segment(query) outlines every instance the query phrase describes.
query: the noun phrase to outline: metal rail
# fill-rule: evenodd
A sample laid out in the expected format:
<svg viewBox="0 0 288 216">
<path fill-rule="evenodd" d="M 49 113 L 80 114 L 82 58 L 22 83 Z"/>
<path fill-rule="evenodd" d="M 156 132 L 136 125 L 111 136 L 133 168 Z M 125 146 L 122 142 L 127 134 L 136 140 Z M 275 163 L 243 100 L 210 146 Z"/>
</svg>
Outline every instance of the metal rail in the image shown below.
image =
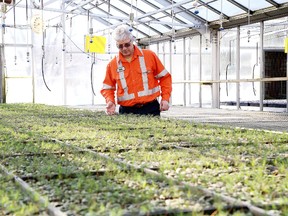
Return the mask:
<svg viewBox="0 0 288 216">
<path fill-rule="evenodd" d="M 180 84 L 189 83 L 200 84 L 204 85 L 216 83 L 233 83 L 250 82 L 265 82 L 284 81 L 288 81 L 288 77 L 275 77 L 271 78 L 264 78 L 246 79 L 238 79 L 220 80 L 205 80 L 199 81 L 187 80 L 183 80 L 173 81 L 173 84 Z"/>
</svg>

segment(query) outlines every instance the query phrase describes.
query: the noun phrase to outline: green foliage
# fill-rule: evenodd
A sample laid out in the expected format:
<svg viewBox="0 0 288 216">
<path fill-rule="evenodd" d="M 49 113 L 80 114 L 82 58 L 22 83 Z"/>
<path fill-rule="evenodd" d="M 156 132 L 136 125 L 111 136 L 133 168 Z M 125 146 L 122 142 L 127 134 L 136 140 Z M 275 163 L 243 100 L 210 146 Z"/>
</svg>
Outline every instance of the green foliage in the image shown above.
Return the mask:
<svg viewBox="0 0 288 216">
<path fill-rule="evenodd" d="M 219 206 L 220 215 L 227 213 L 220 208 L 226 204 L 215 200 L 210 202 L 206 201 L 202 192 L 189 189 L 171 182 L 166 182 L 161 179 L 128 170 L 100 156 L 108 156 L 123 162 L 155 170 L 163 176 L 182 181 L 242 200 L 250 202 L 261 207 L 287 214 L 287 208 L 284 204 L 288 202 L 288 162 L 287 158 L 288 142 L 288 135 L 262 131 L 227 128 L 201 124 L 180 120 L 128 115 L 107 116 L 102 112 L 79 110 L 56 106 L 49 106 L 38 104 L 0 104 L 0 162 L 11 172 L 21 177 L 34 176 L 26 181 L 51 202 L 59 205 L 62 210 L 68 213 L 83 215 L 92 215 L 96 213 L 102 215 L 120 215 L 128 212 L 137 214 L 163 210 L 189 209 L 197 212 L 196 216 L 207 206 Z M 11 184 L 1 178 L 0 197 L 1 210 L 16 215 L 32 215 L 43 210 L 38 204 L 30 200 L 23 202 L 23 193 L 16 184 L 12 187 L 15 193 L 9 193 L 7 189 Z M 243 215 L 243 212 L 237 212 L 233 215 Z M 98 156 L 88 151 L 98 152 Z M 102 169 L 103 173 L 94 173 Z M 79 147 L 87 150 L 81 152 Z"/>
</svg>

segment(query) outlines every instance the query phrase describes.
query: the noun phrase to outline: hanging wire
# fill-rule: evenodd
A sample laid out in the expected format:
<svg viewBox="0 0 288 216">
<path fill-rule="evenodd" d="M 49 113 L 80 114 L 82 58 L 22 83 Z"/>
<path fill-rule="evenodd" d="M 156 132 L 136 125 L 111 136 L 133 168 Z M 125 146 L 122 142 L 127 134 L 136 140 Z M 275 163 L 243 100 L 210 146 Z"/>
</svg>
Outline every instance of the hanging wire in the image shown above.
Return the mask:
<svg viewBox="0 0 288 216">
<path fill-rule="evenodd" d="M 256 62 L 253 67 L 252 74 L 252 79 L 254 79 L 255 75 L 255 69 L 257 65 L 258 67 L 258 41 L 256 44 Z M 256 90 L 254 82 L 252 82 L 252 85 L 254 96 L 256 96 Z"/>
<path fill-rule="evenodd" d="M 45 38 L 44 29 L 44 25 L 42 25 L 42 58 L 41 62 L 42 74 L 43 81 L 46 87 L 50 92 L 51 90 L 48 86 L 46 82 L 44 70 L 44 66 L 45 52 Z M 44 7 L 43 0 L 41 0 L 41 11 L 42 21 L 43 19 L 43 9 Z"/>
<path fill-rule="evenodd" d="M 136 8 L 138 8 L 138 1 L 136 0 Z M 136 10 L 136 19 L 138 15 L 138 10 Z M 137 30 L 136 37 L 137 39 L 138 37 L 138 32 Z"/>
<path fill-rule="evenodd" d="M 13 22 L 14 32 L 13 30 L 14 34 L 14 64 L 17 65 L 17 58 L 16 51 L 17 53 L 16 46 L 16 10 L 15 1 L 13 1 Z"/>
<path fill-rule="evenodd" d="M 224 30 L 223 25 L 223 0 L 221 0 L 221 13 L 219 18 L 220 22 L 220 26 L 219 30 L 221 31 Z"/>
<path fill-rule="evenodd" d="M 108 31 L 108 53 L 110 56 L 111 52 L 111 28 L 109 28 Z M 110 0 L 108 0 L 108 21 L 110 24 L 110 9 L 111 7 Z"/>
<path fill-rule="evenodd" d="M 248 23 L 248 27 L 247 25 L 248 29 L 250 24 L 250 0 L 248 0 L 248 13 L 247 11 L 248 18 L 247 16 Z M 247 31 L 248 40 L 248 44 L 250 42 L 251 34 L 250 29 L 249 29 Z"/>
<path fill-rule="evenodd" d="M 172 29 L 171 42 L 175 45 L 173 46 L 174 52 L 175 55 L 176 53 L 176 49 L 175 34 L 176 32 L 174 24 L 175 15 L 174 8 L 174 1 L 172 0 L 171 14 L 172 24 Z"/>
<path fill-rule="evenodd" d="M 96 96 L 96 94 L 94 90 L 93 79 L 93 70 L 96 60 L 95 53 L 93 53 L 93 60 L 91 66 L 90 75 L 91 87 L 93 95 Z"/>
<path fill-rule="evenodd" d="M 72 20 L 72 16 L 70 19 L 70 23 L 69 27 L 70 25 L 70 30 L 69 35 L 71 39 L 72 37 L 72 27 L 73 23 Z M 70 42 L 70 62 L 72 62 L 72 45 Z"/>
<path fill-rule="evenodd" d="M 208 6 L 206 6 L 206 25 L 205 23 L 206 27 L 206 31 L 205 46 L 206 51 L 208 49 L 208 45 L 209 39 L 207 38 L 208 36 L 208 26 L 209 28 L 208 19 Z"/>
<path fill-rule="evenodd" d="M 130 24 L 129 22 L 130 27 L 129 31 L 132 32 L 133 30 L 134 20 L 133 5 L 133 0 L 131 0 L 130 7 L 130 11 L 129 18 Z"/>
<path fill-rule="evenodd" d="M 193 5 L 194 9 L 194 14 L 197 14 L 195 15 L 199 14 L 198 5 L 198 0 L 195 0 L 192 5 Z"/>
<path fill-rule="evenodd" d="M 175 16 L 174 9 L 174 1 L 172 0 L 171 15 L 171 17 L 172 21 L 171 19 L 172 25 L 172 36 L 171 34 L 172 38 L 172 42 L 174 42 L 175 36 L 174 20 Z"/>
<path fill-rule="evenodd" d="M 229 61 L 226 67 L 225 77 L 227 81 L 228 79 L 228 68 L 231 66 L 232 62 L 232 55 L 231 51 L 232 47 L 232 40 L 230 40 L 229 43 Z M 226 82 L 226 94 L 228 97 L 228 82 Z"/>
<path fill-rule="evenodd" d="M 30 60 L 30 56 L 28 42 L 29 44 L 29 32 L 27 27 L 26 36 L 27 40 L 26 47 L 26 60 L 29 64 Z M 26 22 L 27 26 L 29 26 L 28 13 L 28 0 L 26 0 L 26 9 L 25 7 L 26 11 Z"/>
</svg>

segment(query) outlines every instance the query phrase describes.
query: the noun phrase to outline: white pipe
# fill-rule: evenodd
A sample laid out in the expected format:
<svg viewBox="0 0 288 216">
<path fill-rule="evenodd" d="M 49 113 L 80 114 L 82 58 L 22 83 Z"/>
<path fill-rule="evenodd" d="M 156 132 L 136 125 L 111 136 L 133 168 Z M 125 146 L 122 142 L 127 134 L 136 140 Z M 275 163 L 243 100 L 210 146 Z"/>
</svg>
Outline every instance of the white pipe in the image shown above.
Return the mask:
<svg viewBox="0 0 288 216">
<path fill-rule="evenodd" d="M 200 78 L 200 81 L 188 80 L 181 80 L 173 81 L 173 84 L 180 84 L 187 83 L 196 84 L 211 85 L 214 83 L 233 83 L 250 82 L 263 82 L 280 81 L 288 81 L 288 77 L 272 77 L 270 78 L 264 78 L 246 79 L 239 79 L 221 80 L 201 80 Z"/>
<path fill-rule="evenodd" d="M 173 74 L 173 70 L 171 69 L 173 68 L 172 65 L 173 67 L 172 63 L 173 65 L 172 59 L 173 61 L 172 52 L 172 42 L 170 39 L 169 44 L 169 50 L 170 54 L 169 55 L 170 66 L 170 70 L 171 76 Z M 172 95 L 170 98 L 170 103 L 173 103 L 172 99 Z"/>
<path fill-rule="evenodd" d="M 236 79 L 239 80 L 240 78 L 240 26 L 237 27 L 236 44 Z M 240 84 L 238 81 L 236 84 L 236 106 L 239 111 L 240 108 Z"/>
<path fill-rule="evenodd" d="M 265 70 L 264 67 L 264 23 L 262 20 L 260 23 L 260 78 L 262 78 L 263 80 L 265 72 L 263 71 Z M 263 111 L 263 107 L 264 93 L 264 83 L 262 82 L 260 82 L 260 111 Z"/>
<path fill-rule="evenodd" d="M 188 79 L 191 80 L 191 76 L 192 64 L 192 58 L 191 60 L 192 56 L 191 50 L 192 42 L 192 38 L 189 38 L 188 53 L 189 51 L 188 56 L 189 56 L 188 59 Z M 189 89 L 188 94 L 189 100 L 188 104 L 189 103 L 190 106 L 192 102 L 191 99 L 191 84 L 189 84 Z"/>
<path fill-rule="evenodd" d="M 202 47 L 203 37 L 201 33 L 199 40 L 200 40 L 199 43 L 199 80 L 202 81 Z M 202 108 L 202 85 L 199 85 L 199 107 Z"/>
<path fill-rule="evenodd" d="M 187 70 L 186 69 L 186 39 L 185 37 L 181 40 L 183 40 L 183 57 L 182 55 L 183 61 L 183 75 L 185 81 L 186 79 L 186 74 Z M 183 92 L 184 107 L 187 106 L 186 97 L 186 83 L 184 83 Z"/>
<path fill-rule="evenodd" d="M 65 52 L 66 54 L 66 50 L 65 31 L 66 33 L 65 24 L 65 14 L 62 14 L 62 26 L 63 32 L 62 43 L 63 48 L 62 46 L 62 64 L 61 68 L 63 77 L 63 90 L 62 96 L 64 106 L 65 105 L 67 105 L 67 94 L 66 71 L 65 69 L 66 65 L 66 57 Z M 63 1 L 61 5 L 61 7 L 63 10 L 65 6 L 64 2 L 66 1 L 64 0 Z"/>
</svg>

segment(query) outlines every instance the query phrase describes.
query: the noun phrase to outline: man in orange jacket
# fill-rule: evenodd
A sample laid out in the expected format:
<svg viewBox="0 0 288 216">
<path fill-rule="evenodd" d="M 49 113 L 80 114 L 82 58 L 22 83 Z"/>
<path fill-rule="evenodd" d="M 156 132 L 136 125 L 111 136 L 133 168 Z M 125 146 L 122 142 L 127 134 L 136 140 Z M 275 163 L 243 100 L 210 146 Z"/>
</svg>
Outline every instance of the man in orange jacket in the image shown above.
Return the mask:
<svg viewBox="0 0 288 216">
<path fill-rule="evenodd" d="M 114 93 L 117 89 L 117 103 L 120 105 L 119 110 L 119 114 L 134 114 L 159 116 L 161 111 L 165 111 L 169 109 L 169 100 L 172 90 L 172 82 L 171 75 L 165 68 L 157 56 L 153 51 L 139 48 L 139 47 L 133 44 L 134 38 L 128 26 L 124 25 L 120 25 L 114 30 L 113 35 L 120 53 L 112 59 L 107 66 L 105 78 L 103 82 L 103 86 L 101 93 L 106 100 L 106 112 L 109 116 L 115 114 L 116 105 Z M 157 99 L 161 95 L 161 100 L 160 105 Z"/>
</svg>

